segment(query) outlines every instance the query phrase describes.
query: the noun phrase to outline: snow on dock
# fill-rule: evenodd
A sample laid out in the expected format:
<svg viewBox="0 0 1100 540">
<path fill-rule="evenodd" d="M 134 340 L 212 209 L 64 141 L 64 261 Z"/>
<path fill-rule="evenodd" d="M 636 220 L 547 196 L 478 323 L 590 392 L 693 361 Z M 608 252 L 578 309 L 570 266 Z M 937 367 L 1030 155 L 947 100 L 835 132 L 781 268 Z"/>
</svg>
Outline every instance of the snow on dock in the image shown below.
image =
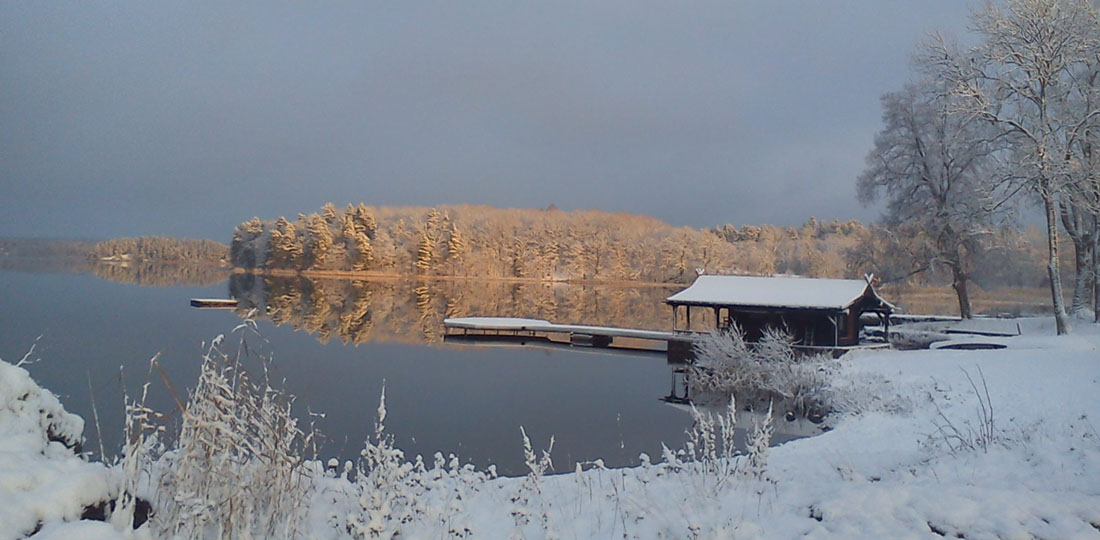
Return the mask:
<svg viewBox="0 0 1100 540">
<path fill-rule="evenodd" d="M 620 338 L 656 342 L 664 346 L 663 352 L 670 362 L 683 362 L 691 359 L 695 333 L 677 332 L 586 325 L 555 324 L 545 320 L 501 317 L 466 317 L 444 319 L 446 339 L 469 341 L 495 341 L 503 339 L 518 339 L 526 343 L 526 338 L 539 338 L 548 341 L 551 334 L 568 336 L 568 345 L 604 350 L 634 351 L 649 353 L 659 349 L 635 344 L 614 344 L 615 338 Z"/>
<path fill-rule="evenodd" d="M 694 342 L 705 333 L 689 331 L 663 331 L 587 325 L 559 324 L 540 319 L 497 317 L 464 317 L 444 319 L 446 338 L 467 341 L 497 341 L 502 339 L 545 338 L 552 334 L 568 336 L 569 345 L 598 348 L 616 348 L 622 350 L 651 351 L 655 349 L 631 345 L 613 347 L 614 338 L 619 338 L 652 341 L 664 344 L 668 359 L 673 362 L 682 362 L 692 359 Z M 888 343 L 871 343 L 867 344 L 817 346 L 809 345 L 796 345 L 795 349 L 807 353 L 824 353 L 836 356 L 852 350 L 884 348 L 890 347 Z"/>
<path fill-rule="evenodd" d="M 618 337 L 664 341 L 679 339 L 690 339 L 691 334 L 676 332 L 598 326 L 558 324 L 539 319 L 496 317 L 464 317 L 444 319 L 444 327 L 449 330 L 462 330 L 464 334 L 472 331 L 480 333 L 556 333 L 611 338 Z"/>
</svg>

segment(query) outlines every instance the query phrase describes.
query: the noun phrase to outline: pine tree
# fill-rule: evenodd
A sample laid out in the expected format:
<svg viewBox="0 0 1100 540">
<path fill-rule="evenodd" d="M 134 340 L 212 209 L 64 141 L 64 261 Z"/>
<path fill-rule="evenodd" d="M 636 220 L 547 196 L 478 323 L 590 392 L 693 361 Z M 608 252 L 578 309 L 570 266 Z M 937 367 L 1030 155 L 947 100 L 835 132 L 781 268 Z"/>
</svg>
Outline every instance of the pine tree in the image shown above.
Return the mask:
<svg viewBox="0 0 1100 540">
<path fill-rule="evenodd" d="M 308 217 L 306 230 L 307 234 L 307 243 L 308 249 L 306 254 L 307 264 L 313 268 L 324 268 L 326 263 L 330 257 L 334 241 L 330 230 L 325 220 L 321 215 L 316 214 L 312 214 Z"/>
<path fill-rule="evenodd" d="M 452 223 L 448 234 L 447 249 L 447 259 L 450 265 L 452 275 L 458 274 L 463 268 L 468 249 L 465 239 L 457 225 Z"/>
<path fill-rule="evenodd" d="M 434 255 L 434 243 L 426 228 L 428 227 L 424 227 L 421 232 L 417 250 L 417 257 L 415 266 L 420 273 L 427 273 L 432 267 L 432 263 Z"/>
</svg>

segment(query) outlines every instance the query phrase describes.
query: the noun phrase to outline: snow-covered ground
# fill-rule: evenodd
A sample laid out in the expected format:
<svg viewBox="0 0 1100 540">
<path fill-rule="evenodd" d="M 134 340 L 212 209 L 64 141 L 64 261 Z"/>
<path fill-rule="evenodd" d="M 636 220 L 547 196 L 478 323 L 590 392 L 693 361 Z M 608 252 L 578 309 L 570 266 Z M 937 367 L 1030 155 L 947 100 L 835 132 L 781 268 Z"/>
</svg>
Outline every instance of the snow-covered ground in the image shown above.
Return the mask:
<svg viewBox="0 0 1100 540">
<path fill-rule="evenodd" d="M 694 538 L 872 538 L 923 537 L 1008 538 L 1100 538 L 1100 325 L 1079 324 L 1072 336 L 1053 337 L 1053 320 L 1022 320 L 1020 337 L 998 338 L 1006 350 L 934 350 L 859 352 L 843 357 L 832 380 L 836 395 L 847 411 L 829 418 L 830 431 L 770 449 L 764 471 L 741 458 L 732 463 L 670 463 L 655 455 L 650 466 L 611 470 L 587 463 L 580 472 L 495 479 L 445 463 L 417 474 L 416 468 L 392 469 L 381 483 L 348 480 L 314 463 L 310 501 L 303 501 L 302 537 L 333 538 L 400 531 L 403 538 Z M 101 523 L 61 523 L 75 517 L 68 508 L 83 495 L 110 492 L 101 465 L 85 464 L 38 438 L 23 436 L 45 426 L 39 407 L 21 407 L 11 396 L 27 388 L 22 370 L 0 363 L 0 539 L 25 534 L 28 511 L 45 524 L 36 537 L 121 537 L 128 534 Z M 531 462 L 537 467 L 540 441 L 534 441 Z"/>
<path fill-rule="evenodd" d="M 110 494 L 107 468 L 102 464 L 86 462 L 75 454 L 76 444 L 81 440 L 84 422 L 80 417 L 67 413 L 54 395 L 36 385 L 24 368 L 0 361 L 0 539 L 20 537 L 34 530 L 42 523 L 79 520 L 86 507 L 108 498 Z"/>
</svg>

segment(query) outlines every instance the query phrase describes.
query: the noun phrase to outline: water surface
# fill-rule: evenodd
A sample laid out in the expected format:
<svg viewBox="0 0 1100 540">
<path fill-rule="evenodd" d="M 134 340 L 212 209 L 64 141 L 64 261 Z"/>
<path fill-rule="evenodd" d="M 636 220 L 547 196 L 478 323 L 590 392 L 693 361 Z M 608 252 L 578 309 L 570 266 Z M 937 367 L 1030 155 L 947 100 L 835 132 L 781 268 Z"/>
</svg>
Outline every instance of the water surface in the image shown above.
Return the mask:
<svg viewBox="0 0 1100 540">
<path fill-rule="evenodd" d="M 578 308 L 600 321 L 640 317 L 649 295 L 626 290 L 555 290 L 560 299 L 534 298 L 507 286 L 504 298 L 487 286 L 465 285 L 456 297 L 454 283 L 437 287 L 415 282 L 301 284 L 269 281 L 246 288 L 234 279 L 232 290 L 261 304 L 257 324 L 267 343 L 252 338 L 252 345 L 273 353 L 275 376 L 297 397 L 298 415 L 328 437 L 320 456 L 354 459 L 373 426 L 380 392 L 385 384 L 388 408 L 387 429 L 407 454 L 455 453 L 479 466 L 495 463 L 503 474 L 523 473 L 520 426 L 524 426 L 537 449 L 555 436 L 553 456 L 557 470 L 571 470 L 574 462 L 602 458 L 609 466 L 636 463 L 640 451 L 659 456 L 661 442 L 678 447 L 691 420 L 686 413 L 659 400 L 670 392 L 671 370 L 664 359 L 520 348 L 457 347 L 441 343 L 441 318 L 449 312 L 462 315 L 461 305 L 485 315 L 503 315 L 500 310 L 529 310 L 528 315 L 567 315 L 546 310 L 555 302 L 593 302 Z M 88 274 L 0 271 L 0 358 L 17 362 L 41 334 L 35 354 L 41 361 L 27 368 L 40 383 L 60 396 L 67 409 L 86 418 L 86 448 L 98 451 L 99 440 L 93 420 L 92 401 L 97 405 L 107 455 L 117 452 L 122 431 L 123 392 L 138 396 L 142 384 L 151 378 L 150 402 L 160 411 L 173 411 L 173 397 L 158 373 L 149 374 L 149 359 L 156 354 L 177 394 L 184 394 L 196 381 L 204 343 L 240 324 L 242 313 L 226 310 L 201 310 L 188 307 L 191 297 L 228 297 L 231 287 L 228 282 L 205 286 L 143 286 L 107 281 Z M 355 318 L 348 327 L 371 330 L 346 337 L 330 326 Z M 233 350 L 234 336 L 228 335 L 225 348 Z M 307 415 L 307 411 L 323 413 L 325 418 Z M 658 301 L 652 312 L 664 312 Z"/>
</svg>

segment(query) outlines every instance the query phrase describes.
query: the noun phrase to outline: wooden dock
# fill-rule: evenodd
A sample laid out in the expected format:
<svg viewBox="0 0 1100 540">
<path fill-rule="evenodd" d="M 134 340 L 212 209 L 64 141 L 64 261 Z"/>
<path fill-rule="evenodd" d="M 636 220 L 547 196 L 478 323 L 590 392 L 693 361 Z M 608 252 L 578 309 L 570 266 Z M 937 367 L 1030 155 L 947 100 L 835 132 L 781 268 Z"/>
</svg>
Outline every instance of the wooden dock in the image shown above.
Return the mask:
<svg viewBox="0 0 1100 540">
<path fill-rule="evenodd" d="M 664 354 L 670 363 L 680 364 L 694 360 L 694 342 L 708 333 L 681 331 L 664 331 L 585 325 L 559 324 L 539 319 L 495 317 L 465 317 L 444 319 L 445 341 L 478 345 L 513 346 L 530 346 L 546 348 L 585 348 L 623 354 L 641 353 L 645 355 Z M 855 345 L 827 346 L 811 346 L 795 345 L 795 350 L 807 354 L 830 354 L 837 357 L 851 350 L 889 348 L 888 343 L 864 343 Z"/>
<path fill-rule="evenodd" d="M 502 317 L 467 317 L 445 319 L 446 341 L 480 344 L 496 344 L 513 343 L 554 348 L 569 347 L 585 347 L 629 354 L 633 352 L 666 354 L 670 362 L 682 362 L 689 359 L 696 334 L 687 332 L 677 332 L 585 325 L 558 324 L 539 319 L 506 318 Z"/>
</svg>

